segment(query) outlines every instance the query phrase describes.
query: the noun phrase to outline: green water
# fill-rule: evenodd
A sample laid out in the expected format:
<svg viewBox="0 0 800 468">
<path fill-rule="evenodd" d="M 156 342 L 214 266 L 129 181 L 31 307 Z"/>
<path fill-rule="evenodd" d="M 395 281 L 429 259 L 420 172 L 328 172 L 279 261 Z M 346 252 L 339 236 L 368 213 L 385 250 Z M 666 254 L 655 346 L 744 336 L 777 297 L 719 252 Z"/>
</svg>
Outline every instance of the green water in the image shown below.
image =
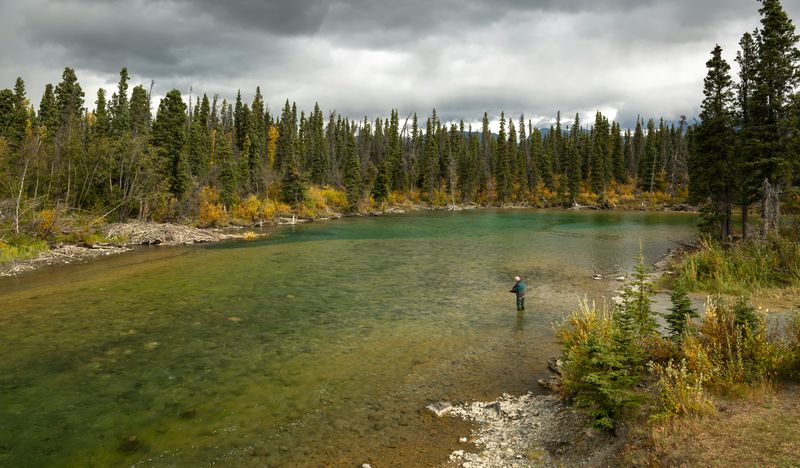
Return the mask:
<svg viewBox="0 0 800 468">
<path fill-rule="evenodd" d="M 675 241 L 692 236 L 694 218 L 675 214 L 485 210 L 459 213 L 431 213 L 344 220 L 272 229 L 264 240 L 178 248 L 150 248 L 81 265 L 55 267 L 0 281 L 0 466 L 191 466 L 215 464 L 242 466 L 390 464 L 422 465 L 442 462 L 469 428 L 464 422 L 432 418 L 422 408 L 441 399 L 459 401 L 536 390 L 535 380 L 545 375 L 544 361 L 557 353 L 551 324 L 572 309 L 583 294 L 600 301 L 616 284 L 613 280 L 593 281 L 592 274 L 612 275 L 629 270 L 641 240 L 648 261 L 655 261 Z M 528 295 L 525 314 L 517 314 L 510 289 L 515 273 L 527 279 Z"/>
</svg>

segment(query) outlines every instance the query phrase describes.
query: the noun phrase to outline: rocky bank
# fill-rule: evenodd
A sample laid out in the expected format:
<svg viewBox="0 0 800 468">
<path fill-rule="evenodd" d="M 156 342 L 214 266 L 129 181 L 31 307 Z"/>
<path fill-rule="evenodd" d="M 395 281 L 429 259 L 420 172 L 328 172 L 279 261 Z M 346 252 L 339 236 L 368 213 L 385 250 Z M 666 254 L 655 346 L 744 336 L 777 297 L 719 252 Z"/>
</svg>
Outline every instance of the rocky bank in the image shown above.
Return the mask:
<svg viewBox="0 0 800 468">
<path fill-rule="evenodd" d="M 59 244 L 31 259 L 15 261 L 0 265 L 0 276 L 12 276 L 45 266 L 84 262 L 94 258 L 122 253 L 132 250 L 135 246 L 150 245 L 161 245 L 168 246 L 215 242 L 230 239 L 243 239 L 244 233 L 240 232 L 232 232 L 219 229 L 205 229 L 167 223 L 135 222 L 109 224 L 105 227 L 104 232 L 107 238 L 119 239 L 113 243 L 81 244 L 82 245 Z"/>
<path fill-rule="evenodd" d="M 465 449 L 453 451 L 444 467 L 537 467 L 560 466 L 608 466 L 616 448 L 615 438 L 610 434 L 590 428 L 587 416 L 571 409 L 555 395 L 535 395 L 530 392 L 520 396 L 503 395 L 495 401 L 466 403 L 453 406 L 445 412 L 448 417 L 457 417 L 477 423 L 473 433 L 459 439 Z"/>
</svg>

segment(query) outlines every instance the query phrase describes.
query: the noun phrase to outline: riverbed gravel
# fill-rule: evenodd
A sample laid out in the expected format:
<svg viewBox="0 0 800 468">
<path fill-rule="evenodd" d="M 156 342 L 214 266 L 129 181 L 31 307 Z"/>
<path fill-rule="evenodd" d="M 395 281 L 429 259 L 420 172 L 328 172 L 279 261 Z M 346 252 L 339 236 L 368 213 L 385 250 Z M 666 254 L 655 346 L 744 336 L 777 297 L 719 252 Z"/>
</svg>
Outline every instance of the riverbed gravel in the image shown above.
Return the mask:
<svg viewBox="0 0 800 468">
<path fill-rule="evenodd" d="M 448 417 L 458 417 L 476 423 L 476 430 L 460 439 L 465 448 L 453 452 L 445 466 L 470 468 L 485 467 L 595 466 L 607 466 L 615 444 L 614 436 L 589 427 L 587 416 L 570 408 L 556 395 L 536 395 L 530 392 L 520 396 L 503 395 L 495 401 L 464 403 L 453 407 L 448 413 Z"/>
</svg>

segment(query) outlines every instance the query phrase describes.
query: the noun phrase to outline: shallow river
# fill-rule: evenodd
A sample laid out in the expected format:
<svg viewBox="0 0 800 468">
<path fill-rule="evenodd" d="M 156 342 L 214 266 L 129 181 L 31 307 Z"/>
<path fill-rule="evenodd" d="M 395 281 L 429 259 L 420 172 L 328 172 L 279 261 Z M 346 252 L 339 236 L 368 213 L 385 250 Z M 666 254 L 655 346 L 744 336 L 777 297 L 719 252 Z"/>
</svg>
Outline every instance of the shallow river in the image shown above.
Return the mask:
<svg viewBox="0 0 800 468">
<path fill-rule="evenodd" d="M 0 466 L 192 466 L 218 464 L 225 466 L 355 465 L 369 461 L 380 466 L 440 464 L 470 430 L 468 424 L 447 418 L 435 419 L 422 408 L 431 401 L 485 399 L 537 389 L 536 380 L 546 375 L 545 360 L 558 352 L 551 325 L 571 310 L 584 295 L 600 301 L 617 285 L 613 280 L 592 281 L 592 274 L 615 276 L 631 269 L 641 241 L 648 262 L 656 261 L 676 241 L 691 237 L 695 221 L 692 215 L 509 210 L 431 213 L 343 220 L 269 229 L 267 239 L 193 247 L 149 248 L 85 264 L 47 268 L 15 278 L 0 278 Z M 516 313 L 510 288 L 517 273 L 529 284 L 525 313 Z"/>
</svg>

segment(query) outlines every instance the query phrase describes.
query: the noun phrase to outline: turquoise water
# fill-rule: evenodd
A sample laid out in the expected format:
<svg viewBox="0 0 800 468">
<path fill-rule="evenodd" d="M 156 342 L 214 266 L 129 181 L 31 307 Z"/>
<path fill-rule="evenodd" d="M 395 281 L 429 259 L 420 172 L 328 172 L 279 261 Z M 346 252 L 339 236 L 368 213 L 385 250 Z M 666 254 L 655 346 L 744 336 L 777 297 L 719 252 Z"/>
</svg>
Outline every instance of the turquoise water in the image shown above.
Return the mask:
<svg viewBox="0 0 800 468">
<path fill-rule="evenodd" d="M 535 381 L 545 375 L 544 361 L 558 352 L 551 327 L 585 295 L 600 302 L 617 285 L 613 280 L 592 281 L 593 274 L 614 275 L 630 270 L 641 241 L 648 261 L 655 261 L 676 241 L 692 236 L 695 220 L 690 215 L 668 214 L 509 210 L 419 214 L 343 220 L 269 229 L 266 239 L 195 247 L 150 248 L 85 264 L 49 268 L 0 282 L 0 466 L 292 465 L 431 464 L 442 462 L 469 428 L 466 423 L 430 417 L 422 408 L 435 400 L 469 400 L 537 389 Z M 529 284 L 525 313 L 517 314 L 510 288 L 517 273 Z"/>
</svg>

